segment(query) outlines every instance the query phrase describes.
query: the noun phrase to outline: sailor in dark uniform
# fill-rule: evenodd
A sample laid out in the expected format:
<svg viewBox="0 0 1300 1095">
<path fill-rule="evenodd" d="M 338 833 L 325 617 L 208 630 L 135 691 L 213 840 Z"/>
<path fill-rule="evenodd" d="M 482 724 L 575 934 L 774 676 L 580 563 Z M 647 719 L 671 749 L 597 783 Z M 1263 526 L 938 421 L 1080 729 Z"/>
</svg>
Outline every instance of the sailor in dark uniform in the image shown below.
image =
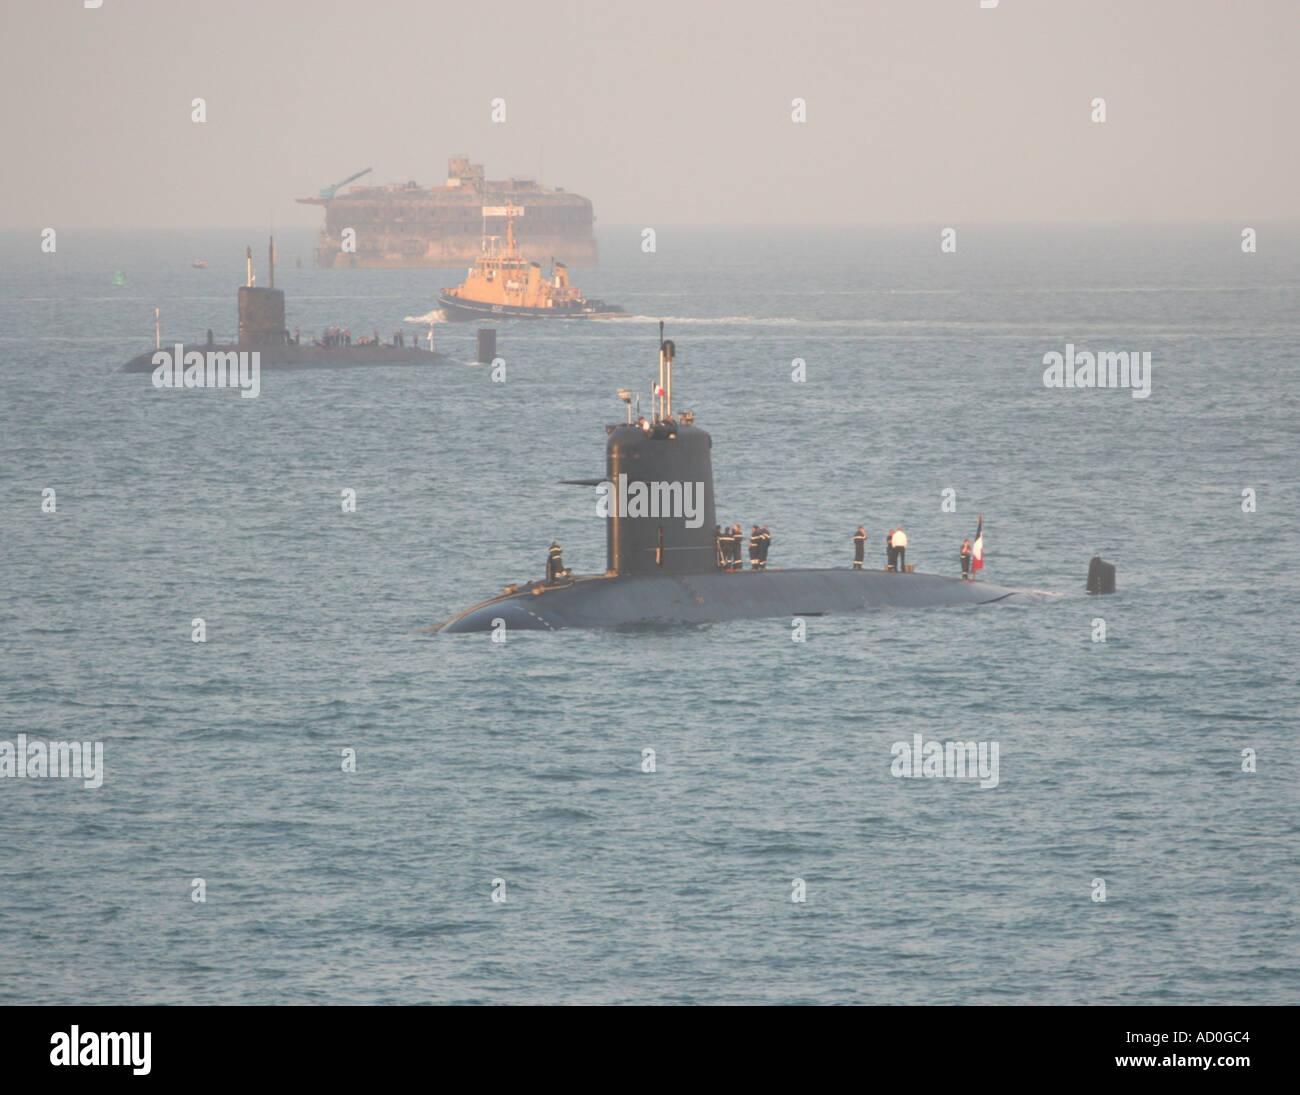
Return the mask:
<svg viewBox="0 0 1300 1095">
<path fill-rule="evenodd" d="M 863 526 L 859 526 L 856 533 L 853 538 L 854 548 L 854 558 L 853 569 L 862 569 L 864 558 L 865 548 L 865 544 L 868 538 Z"/>
<path fill-rule="evenodd" d="M 887 533 L 885 539 L 887 554 L 887 565 L 886 570 L 893 571 L 896 569 L 896 554 L 893 545 L 893 535 L 895 530 L 891 528 Z"/>
<path fill-rule="evenodd" d="M 759 569 L 765 570 L 771 539 L 771 535 L 769 527 L 765 525 L 760 527 L 759 533 L 760 537 L 760 542 Z"/>
<path fill-rule="evenodd" d="M 744 535 L 739 524 L 734 524 L 732 532 L 732 561 L 733 569 L 738 570 L 743 570 L 742 553 L 742 546 L 744 542 Z"/>
<path fill-rule="evenodd" d="M 562 550 L 558 542 L 553 541 L 549 549 L 547 567 L 547 582 L 555 582 L 565 573 L 562 560 Z"/>
<path fill-rule="evenodd" d="M 761 569 L 761 535 L 759 525 L 752 525 L 748 544 L 749 562 L 751 571 Z"/>
<path fill-rule="evenodd" d="M 971 543 L 969 539 L 966 539 L 961 546 L 959 555 L 963 580 L 969 580 L 969 575 L 972 553 Z"/>
</svg>

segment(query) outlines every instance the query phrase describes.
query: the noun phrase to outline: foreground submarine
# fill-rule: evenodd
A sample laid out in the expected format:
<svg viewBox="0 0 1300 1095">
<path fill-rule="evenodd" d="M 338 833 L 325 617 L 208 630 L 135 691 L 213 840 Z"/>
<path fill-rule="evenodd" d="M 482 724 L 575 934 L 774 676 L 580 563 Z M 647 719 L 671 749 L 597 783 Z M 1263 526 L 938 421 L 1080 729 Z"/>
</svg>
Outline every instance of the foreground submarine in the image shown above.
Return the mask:
<svg viewBox="0 0 1300 1095">
<path fill-rule="evenodd" d="M 813 568 L 727 571 L 719 566 L 713 532 L 715 521 L 710 434 L 694 425 L 694 414 L 672 414 L 673 342 L 663 340 L 661 323 L 659 375 L 652 418 L 606 427 L 606 480 L 577 482 L 601 486 L 607 496 L 607 568 L 604 574 L 576 575 L 506 587 L 505 593 L 471 607 L 428 631 L 455 633 L 509 629 L 540 630 L 710 623 L 742 619 L 857 613 L 880 608 L 921 608 L 999 603 L 1033 594 L 988 583 L 914 572 Z M 666 499 L 679 498 L 688 484 L 702 500 L 689 524 L 685 515 L 628 516 L 632 493 Z"/>
</svg>

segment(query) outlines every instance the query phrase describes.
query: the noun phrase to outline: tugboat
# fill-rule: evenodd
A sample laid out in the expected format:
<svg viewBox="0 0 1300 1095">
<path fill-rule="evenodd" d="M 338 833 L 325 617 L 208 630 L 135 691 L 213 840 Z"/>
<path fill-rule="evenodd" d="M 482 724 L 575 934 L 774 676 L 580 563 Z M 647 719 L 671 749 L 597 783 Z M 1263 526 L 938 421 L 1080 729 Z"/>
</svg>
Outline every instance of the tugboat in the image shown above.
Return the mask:
<svg viewBox="0 0 1300 1095">
<path fill-rule="evenodd" d="M 550 631 L 642 625 L 691 625 L 759 618 L 851 614 L 886 608 L 970 607 L 1019 601 L 1036 596 L 1029 591 L 911 571 L 822 568 L 765 569 L 741 570 L 721 553 L 715 515 L 710 435 L 695 425 L 692 412 L 674 413 L 672 399 L 673 342 L 663 340 L 661 324 L 659 366 L 652 417 L 632 421 L 630 392 L 619 392 L 628 407 L 628 422 L 606 426 L 606 479 L 565 481 L 598 487 L 606 514 L 607 556 L 603 573 L 575 574 L 563 565 L 559 544 L 551 544 L 546 580 L 507 585 L 503 593 L 464 610 L 429 631 L 456 633 L 509 629 Z"/>
<path fill-rule="evenodd" d="M 600 300 L 584 298 L 579 289 L 570 284 L 566 264 L 553 262 L 549 278 L 543 278 L 540 265 L 523 257 L 518 251 L 513 224 L 517 212 L 512 202 L 506 206 L 507 238 L 504 250 L 498 249 L 499 237 L 484 237 L 482 253 L 463 284 L 455 288 L 442 289 L 438 299 L 449 319 L 471 319 L 489 316 L 500 318 L 608 318 L 625 313 L 623 309 Z"/>
</svg>

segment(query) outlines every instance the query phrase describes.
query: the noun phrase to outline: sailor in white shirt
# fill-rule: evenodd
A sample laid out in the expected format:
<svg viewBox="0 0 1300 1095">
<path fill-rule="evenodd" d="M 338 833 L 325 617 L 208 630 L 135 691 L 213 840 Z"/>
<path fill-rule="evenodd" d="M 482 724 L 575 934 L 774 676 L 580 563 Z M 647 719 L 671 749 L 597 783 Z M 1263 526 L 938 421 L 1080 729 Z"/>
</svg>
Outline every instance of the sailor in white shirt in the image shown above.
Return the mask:
<svg viewBox="0 0 1300 1095">
<path fill-rule="evenodd" d="M 896 570 L 901 572 L 906 570 L 905 561 L 905 553 L 907 545 L 907 537 L 901 525 L 894 532 L 892 537 L 891 544 L 895 550 Z"/>
</svg>

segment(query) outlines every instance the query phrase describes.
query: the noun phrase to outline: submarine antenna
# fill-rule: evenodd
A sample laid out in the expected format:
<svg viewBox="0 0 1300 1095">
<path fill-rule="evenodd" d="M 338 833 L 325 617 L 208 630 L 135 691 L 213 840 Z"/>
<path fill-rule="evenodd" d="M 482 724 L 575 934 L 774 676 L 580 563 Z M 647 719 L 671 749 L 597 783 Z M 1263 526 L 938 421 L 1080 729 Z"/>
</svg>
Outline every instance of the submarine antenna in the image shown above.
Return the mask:
<svg viewBox="0 0 1300 1095">
<path fill-rule="evenodd" d="M 654 391 L 654 421 L 656 425 L 662 420 L 664 376 L 663 329 L 664 325 L 662 319 L 659 325 L 660 329 L 659 340 L 658 379 Z"/>
<path fill-rule="evenodd" d="M 672 405 L 672 370 L 675 351 L 675 344 L 670 340 L 663 343 L 663 353 L 665 360 L 665 392 L 666 408 L 665 419 L 671 419 L 673 414 Z"/>
<path fill-rule="evenodd" d="M 254 279 L 252 261 L 251 246 L 246 246 L 246 287 L 251 287 Z"/>
<path fill-rule="evenodd" d="M 269 267 L 269 288 L 274 288 L 274 268 L 275 256 L 273 235 L 269 239 L 268 251 Z"/>
</svg>

